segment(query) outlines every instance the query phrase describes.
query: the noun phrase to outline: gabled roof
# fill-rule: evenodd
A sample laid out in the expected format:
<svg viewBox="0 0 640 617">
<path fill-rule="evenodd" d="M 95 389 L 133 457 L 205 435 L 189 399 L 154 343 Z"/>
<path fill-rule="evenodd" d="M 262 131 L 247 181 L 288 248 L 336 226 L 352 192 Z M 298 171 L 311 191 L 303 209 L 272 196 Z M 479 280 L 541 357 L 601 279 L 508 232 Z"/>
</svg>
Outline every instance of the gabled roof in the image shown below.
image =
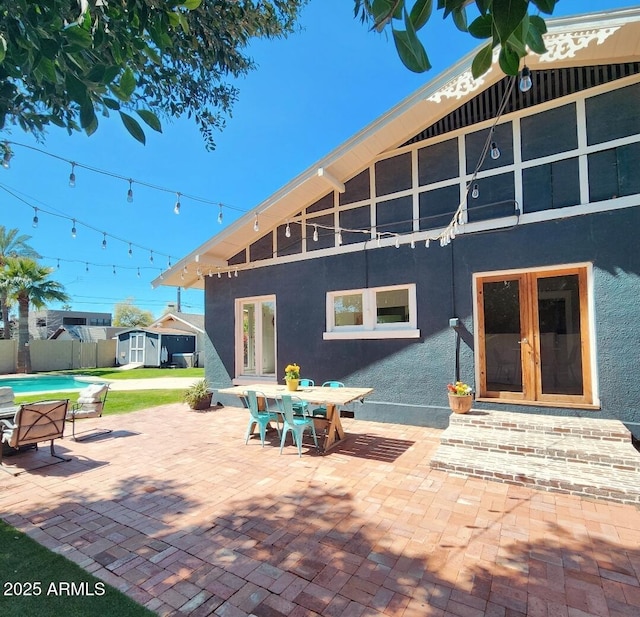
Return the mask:
<svg viewBox="0 0 640 617">
<path fill-rule="evenodd" d="M 117 336 L 131 332 L 143 332 L 152 334 L 165 335 L 192 336 L 196 336 L 195 332 L 191 332 L 174 328 L 150 327 L 133 327 L 119 332 Z"/>
<path fill-rule="evenodd" d="M 258 214 L 261 235 L 276 227 L 348 180 L 368 166 L 374 158 L 395 149 L 469 100 L 492 86 L 504 77 L 494 57 L 494 63 L 490 71 L 476 80 L 472 79 L 470 67 L 478 48 L 404 100 L 291 181 L 252 210 L 237 220 L 180 260 L 160 278 L 153 280 L 153 286 L 163 285 L 204 288 L 203 275 L 218 268 L 228 269 L 228 260 L 256 239 L 253 223 Z M 544 37 L 548 52 L 541 56 L 530 55 L 525 59 L 530 70 L 571 67 L 637 61 L 640 56 L 640 7 L 548 20 L 548 32 Z"/>
<path fill-rule="evenodd" d="M 174 313 L 170 312 L 162 316 L 151 324 L 150 327 L 163 327 L 164 323 L 174 320 L 180 322 L 201 333 L 204 333 L 204 315 L 200 314 L 191 314 L 179 312 Z"/>
</svg>

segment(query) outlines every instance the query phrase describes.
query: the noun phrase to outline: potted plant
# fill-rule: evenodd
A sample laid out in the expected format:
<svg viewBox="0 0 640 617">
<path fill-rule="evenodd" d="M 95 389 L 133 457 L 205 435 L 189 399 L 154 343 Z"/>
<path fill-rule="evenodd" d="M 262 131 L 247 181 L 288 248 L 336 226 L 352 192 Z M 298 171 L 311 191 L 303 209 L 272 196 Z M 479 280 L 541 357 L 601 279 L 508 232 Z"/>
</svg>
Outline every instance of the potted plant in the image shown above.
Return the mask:
<svg viewBox="0 0 640 617">
<path fill-rule="evenodd" d="M 285 371 L 285 380 L 287 385 L 287 389 L 291 391 L 296 391 L 298 388 L 300 376 L 300 366 L 294 363 L 286 366 Z"/>
<path fill-rule="evenodd" d="M 183 401 L 187 403 L 192 410 L 202 410 L 211 407 L 212 393 L 209 382 L 205 379 L 202 379 L 195 382 L 184 392 Z"/>
<path fill-rule="evenodd" d="M 466 413 L 471 409 L 473 401 L 473 393 L 472 389 L 468 384 L 458 381 L 453 384 L 448 384 L 447 386 L 450 409 L 455 413 Z"/>
</svg>

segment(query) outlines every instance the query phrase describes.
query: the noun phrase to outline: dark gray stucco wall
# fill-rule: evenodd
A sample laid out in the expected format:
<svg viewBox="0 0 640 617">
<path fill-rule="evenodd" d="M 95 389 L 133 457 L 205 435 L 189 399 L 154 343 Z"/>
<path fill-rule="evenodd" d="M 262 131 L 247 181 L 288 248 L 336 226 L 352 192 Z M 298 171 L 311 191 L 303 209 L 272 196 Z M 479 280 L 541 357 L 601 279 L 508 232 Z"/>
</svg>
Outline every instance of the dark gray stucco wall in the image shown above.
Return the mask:
<svg viewBox="0 0 640 617">
<path fill-rule="evenodd" d="M 278 377 L 288 362 L 301 364 L 303 375 L 317 380 L 339 379 L 353 386 L 372 386 L 376 390 L 363 406 L 356 406 L 356 417 L 437 426 L 446 425 L 449 414 L 445 385 L 455 377 L 455 333 L 449 326 L 451 316 L 461 319 L 460 377 L 466 382 L 474 383 L 472 274 L 482 272 L 586 262 L 594 263 L 593 292 L 596 336 L 597 378 L 603 410 L 599 412 L 518 405 L 476 403 L 476 408 L 491 408 L 528 413 L 584 415 L 619 419 L 630 422 L 640 422 L 640 413 L 635 396 L 640 370 L 638 366 L 640 343 L 640 258 L 637 231 L 640 227 L 640 207 L 631 208 L 516 227 L 508 230 L 457 237 L 448 247 L 382 248 L 241 272 L 237 278 L 206 277 L 206 330 L 211 342 L 206 357 L 207 377 L 216 388 L 229 385 L 234 374 L 234 298 L 276 294 L 278 346 Z M 420 339 L 398 340 L 324 340 L 326 292 L 407 283 L 416 282 Z"/>
</svg>

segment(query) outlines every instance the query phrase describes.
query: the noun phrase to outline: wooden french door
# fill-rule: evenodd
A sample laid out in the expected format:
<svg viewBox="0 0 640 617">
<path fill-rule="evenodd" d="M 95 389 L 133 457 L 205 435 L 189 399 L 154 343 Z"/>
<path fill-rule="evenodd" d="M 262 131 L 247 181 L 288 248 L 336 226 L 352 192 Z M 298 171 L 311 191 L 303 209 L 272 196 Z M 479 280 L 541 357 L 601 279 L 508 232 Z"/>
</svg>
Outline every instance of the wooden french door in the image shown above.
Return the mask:
<svg viewBox="0 0 640 617">
<path fill-rule="evenodd" d="M 593 391 L 591 379 L 588 288 L 586 267 L 568 267 L 554 270 L 519 272 L 477 277 L 478 356 L 479 362 L 479 397 L 560 405 L 593 405 Z"/>
</svg>

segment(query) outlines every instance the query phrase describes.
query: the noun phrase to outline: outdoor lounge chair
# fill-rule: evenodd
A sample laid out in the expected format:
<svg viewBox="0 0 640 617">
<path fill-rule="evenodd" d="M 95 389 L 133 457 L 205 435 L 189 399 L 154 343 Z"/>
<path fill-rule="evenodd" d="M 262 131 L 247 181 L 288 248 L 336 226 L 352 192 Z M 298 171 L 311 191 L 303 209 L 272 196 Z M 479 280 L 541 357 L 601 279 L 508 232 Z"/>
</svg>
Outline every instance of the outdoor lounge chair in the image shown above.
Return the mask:
<svg viewBox="0 0 640 617">
<path fill-rule="evenodd" d="M 38 442 L 50 441 L 50 448 L 51 456 L 59 460 L 55 462 L 67 461 L 71 459 L 56 455 L 54 448 L 54 440 L 63 437 L 66 415 L 69 403 L 68 399 L 61 400 L 46 400 L 30 403 L 25 403 L 20 405 L 13 420 L 5 419 L 0 419 L 0 467 L 8 471 L 2 463 L 3 448 L 5 444 L 11 448 L 19 449 L 25 446 L 34 446 L 37 450 Z M 40 467 L 49 465 L 54 463 L 48 463 Z"/>
<path fill-rule="evenodd" d="M 18 409 L 18 406 L 15 405 L 14 398 L 14 390 L 10 387 L 5 386 L 0 388 L 0 417 L 12 417 Z"/>
<path fill-rule="evenodd" d="M 106 434 L 111 433 L 112 429 L 89 429 L 90 434 L 81 438 L 76 437 L 75 425 L 76 421 L 80 419 L 101 417 L 103 412 L 106 401 L 109 388 L 109 384 L 93 384 L 80 391 L 78 399 L 67 413 L 67 421 L 72 422 L 72 438 L 76 441 L 82 441 L 90 439 Z"/>
</svg>

